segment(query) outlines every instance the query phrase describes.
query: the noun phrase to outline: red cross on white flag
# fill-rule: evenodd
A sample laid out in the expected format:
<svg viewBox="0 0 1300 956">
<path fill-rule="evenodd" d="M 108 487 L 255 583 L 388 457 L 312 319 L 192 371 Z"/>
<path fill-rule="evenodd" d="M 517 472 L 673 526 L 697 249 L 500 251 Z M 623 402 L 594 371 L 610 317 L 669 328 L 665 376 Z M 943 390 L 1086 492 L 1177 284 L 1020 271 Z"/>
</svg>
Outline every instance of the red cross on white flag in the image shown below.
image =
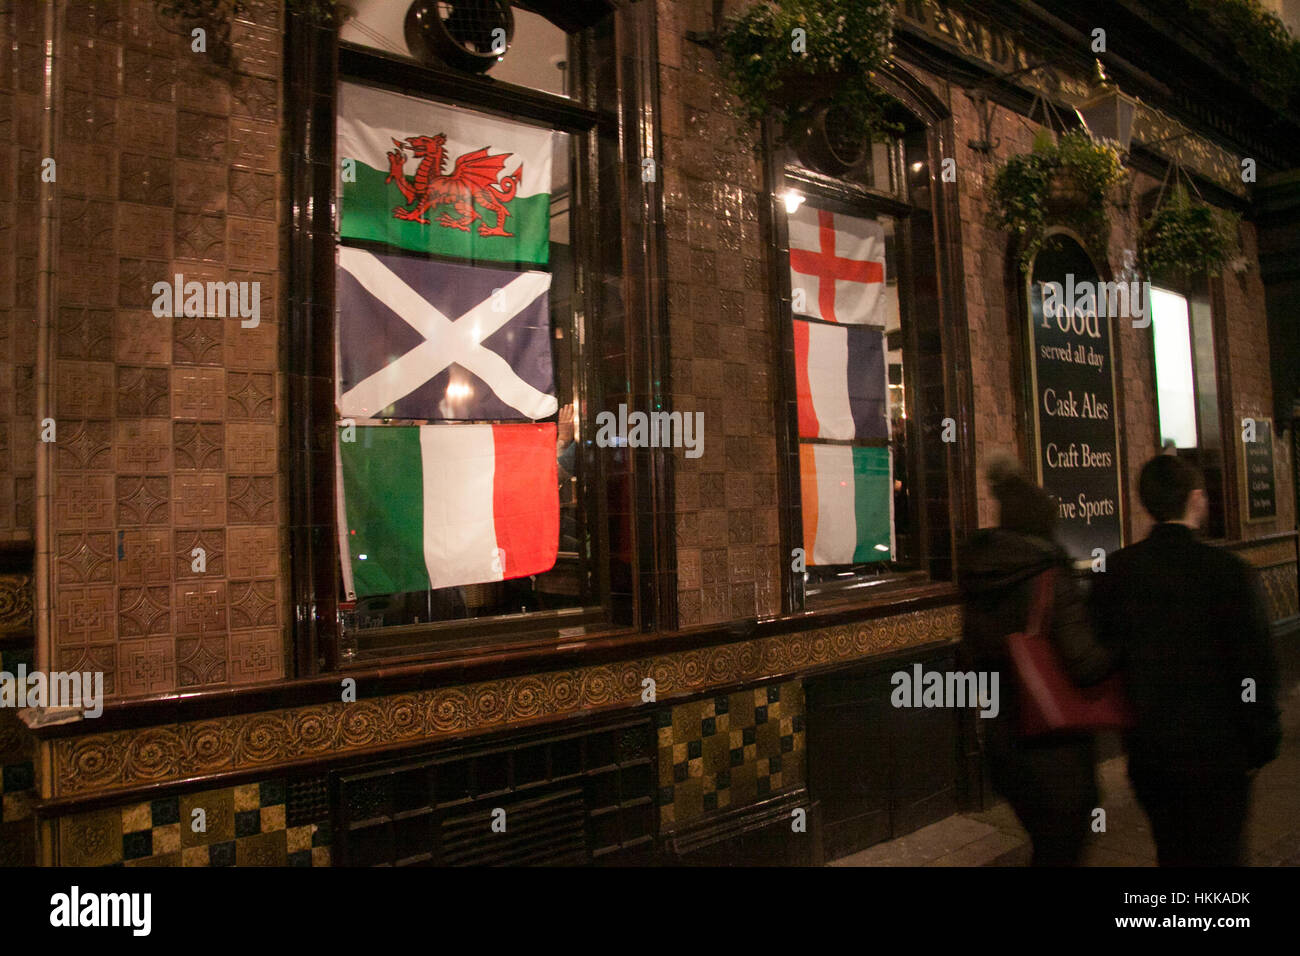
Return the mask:
<svg viewBox="0 0 1300 956">
<path fill-rule="evenodd" d="M 878 221 L 834 213 L 805 203 L 788 217 L 791 279 L 797 313 L 833 322 L 860 324 L 884 324 L 885 237 L 883 227 Z"/>
</svg>

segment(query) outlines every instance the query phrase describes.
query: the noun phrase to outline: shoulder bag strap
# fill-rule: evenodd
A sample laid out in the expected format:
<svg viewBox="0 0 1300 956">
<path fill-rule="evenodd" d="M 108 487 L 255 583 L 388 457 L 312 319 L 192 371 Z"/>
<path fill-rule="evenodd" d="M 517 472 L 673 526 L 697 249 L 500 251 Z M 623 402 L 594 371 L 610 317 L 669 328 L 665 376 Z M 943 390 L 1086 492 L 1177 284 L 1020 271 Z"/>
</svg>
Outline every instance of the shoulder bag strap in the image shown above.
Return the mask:
<svg viewBox="0 0 1300 956">
<path fill-rule="evenodd" d="M 1045 639 L 1050 626 L 1054 592 L 1054 586 L 1057 568 L 1051 566 L 1036 578 L 1036 585 L 1030 608 L 1029 617 L 1026 627 L 1026 633 Z"/>
</svg>

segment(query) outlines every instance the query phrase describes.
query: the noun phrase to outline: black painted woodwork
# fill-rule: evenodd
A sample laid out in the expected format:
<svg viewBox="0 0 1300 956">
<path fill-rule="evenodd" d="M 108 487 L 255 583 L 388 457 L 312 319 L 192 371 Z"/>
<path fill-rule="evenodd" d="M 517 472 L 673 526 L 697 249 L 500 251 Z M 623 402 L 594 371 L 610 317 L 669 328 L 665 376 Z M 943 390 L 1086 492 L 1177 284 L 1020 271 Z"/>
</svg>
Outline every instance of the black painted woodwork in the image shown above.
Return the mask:
<svg viewBox="0 0 1300 956">
<path fill-rule="evenodd" d="M 837 859 L 885 840 L 899 837 L 957 812 L 959 797 L 966 787 L 959 787 L 959 714 L 952 709 L 896 708 L 891 705 L 891 674 L 920 660 L 925 671 L 954 669 L 957 661 L 950 650 L 938 654 L 915 655 L 874 663 L 869 667 L 817 677 L 805 682 L 809 789 L 821 806 L 821 823 L 826 860 Z"/>
</svg>

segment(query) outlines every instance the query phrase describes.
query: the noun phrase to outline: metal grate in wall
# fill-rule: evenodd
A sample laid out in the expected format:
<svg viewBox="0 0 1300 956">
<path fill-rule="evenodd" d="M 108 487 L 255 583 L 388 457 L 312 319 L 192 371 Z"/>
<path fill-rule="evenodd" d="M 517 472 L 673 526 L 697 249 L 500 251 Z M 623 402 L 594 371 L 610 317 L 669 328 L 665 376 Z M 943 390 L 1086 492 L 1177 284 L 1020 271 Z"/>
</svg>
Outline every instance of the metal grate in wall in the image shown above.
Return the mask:
<svg viewBox="0 0 1300 956">
<path fill-rule="evenodd" d="M 314 776 L 288 780 L 286 791 L 286 826 L 290 828 L 329 820 L 329 775 L 321 774 Z"/>
<path fill-rule="evenodd" d="M 637 720 L 591 730 L 521 736 L 486 747 L 407 758 L 332 774 L 336 804 L 335 859 L 339 866 L 564 865 L 616 861 L 653 845 L 655 819 L 651 721 Z"/>
</svg>

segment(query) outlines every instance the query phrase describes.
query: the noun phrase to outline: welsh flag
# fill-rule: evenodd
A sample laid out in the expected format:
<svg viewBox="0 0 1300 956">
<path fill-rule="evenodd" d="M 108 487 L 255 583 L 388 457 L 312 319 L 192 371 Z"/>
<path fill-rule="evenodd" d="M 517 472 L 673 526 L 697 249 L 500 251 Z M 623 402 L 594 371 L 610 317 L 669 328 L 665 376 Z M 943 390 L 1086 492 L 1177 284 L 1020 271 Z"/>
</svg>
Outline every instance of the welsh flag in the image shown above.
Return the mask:
<svg viewBox="0 0 1300 956">
<path fill-rule="evenodd" d="M 807 565 L 831 565 L 891 560 L 892 555 L 892 469 L 889 448 L 883 448 L 809 443 L 800 445 L 801 487 L 804 544 Z"/>
<path fill-rule="evenodd" d="M 550 570 L 558 557 L 559 509 L 555 423 L 490 425 L 357 426 L 354 441 L 338 442 L 341 477 L 341 526 L 344 584 L 349 597 L 409 592 L 522 577 Z"/>
<path fill-rule="evenodd" d="M 545 265 L 549 257 L 552 132 L 366 86 L 341 83 L 336 145 L 342 179 L 341 238 L 382 242 L 408 250 L 467 259 Z"/>
<path fill-rule="evenodd" d="M 839 214 L 804 203 L 788 219 L 791 283 L 797 313 L 831 322 L 884 325 L 885 253 L 885 230 L 878 221 Z"/>
</svg>

